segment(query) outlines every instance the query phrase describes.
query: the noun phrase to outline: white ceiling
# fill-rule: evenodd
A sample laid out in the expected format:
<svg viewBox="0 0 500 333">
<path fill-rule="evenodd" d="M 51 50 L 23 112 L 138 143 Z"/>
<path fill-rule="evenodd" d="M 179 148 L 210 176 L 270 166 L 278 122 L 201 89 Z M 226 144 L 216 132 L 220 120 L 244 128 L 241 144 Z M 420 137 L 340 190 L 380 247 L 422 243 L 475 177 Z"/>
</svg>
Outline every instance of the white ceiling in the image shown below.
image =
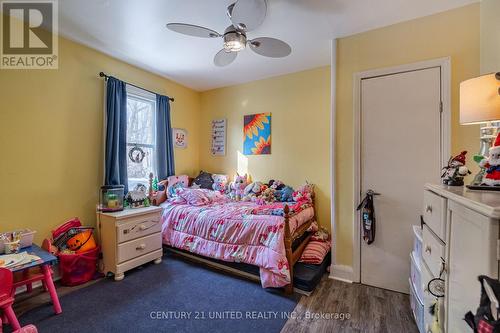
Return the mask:
<svg viewBox="0 0 500 333">
<path fill-rule="evenodd" d="M 249 38 L 268 36 L 282 39 L 292 46 L 292 54 L 286 58 L 274 59 L 260 56 L 247 49 L 241 52 L 235 62 L 223 69 L 213 66 L 213 57 L 222 47 L 222 39 L 206 39 L 180 35 L 166 29 L 165 24 L 169 22 L 183 22 L 204 26 L 222 33 L 230 23 L 225 13 L 226 8 L 233 0 L 59 0 L 59 30 L 60 34 L 132 64 L 159 74 L 196 90 L 206 90 L 326 65 L 330 64 L 330 40 L 411 19 L 432 14 L 476 2 L 478 0 L 268 0 L 268 13 L 263 25 L 256 30 L 248 33 Z"/>
</svg>

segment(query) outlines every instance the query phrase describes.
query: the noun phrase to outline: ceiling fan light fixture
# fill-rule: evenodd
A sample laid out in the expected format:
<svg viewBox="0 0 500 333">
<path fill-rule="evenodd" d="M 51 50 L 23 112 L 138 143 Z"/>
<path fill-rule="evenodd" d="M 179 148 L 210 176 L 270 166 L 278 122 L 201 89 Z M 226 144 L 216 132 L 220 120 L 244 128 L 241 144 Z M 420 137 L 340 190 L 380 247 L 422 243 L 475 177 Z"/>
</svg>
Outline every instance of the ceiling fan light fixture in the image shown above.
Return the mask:
<svg viewBox="0 0 500 333">
<path fill-rule="evenodd" d="M 245 34 L 242 33 L 237 31 L 227 31 L 224 35 L 224 39 L 223 48 L 228 52 L 237 52 L 245 49 L 247 40 Z"/>
</svg>

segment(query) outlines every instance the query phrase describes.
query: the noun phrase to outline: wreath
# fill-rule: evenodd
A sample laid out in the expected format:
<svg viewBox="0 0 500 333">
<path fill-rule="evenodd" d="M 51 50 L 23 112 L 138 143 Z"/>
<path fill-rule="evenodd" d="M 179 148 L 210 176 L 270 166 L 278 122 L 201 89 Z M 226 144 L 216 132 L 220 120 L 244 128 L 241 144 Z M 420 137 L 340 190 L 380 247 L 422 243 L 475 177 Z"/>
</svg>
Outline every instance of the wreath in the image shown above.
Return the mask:
<svg viewBox="0 0 500 333">
<path fill-rule="evenodd" d="M 128 156 L 131 161 L 135 163 L 142 163 L 143 159 L 144 159 L 146 154 L 143 149 L 137 146 L 135 146 L 131 148 L 128 153 Z"/>
</svg>

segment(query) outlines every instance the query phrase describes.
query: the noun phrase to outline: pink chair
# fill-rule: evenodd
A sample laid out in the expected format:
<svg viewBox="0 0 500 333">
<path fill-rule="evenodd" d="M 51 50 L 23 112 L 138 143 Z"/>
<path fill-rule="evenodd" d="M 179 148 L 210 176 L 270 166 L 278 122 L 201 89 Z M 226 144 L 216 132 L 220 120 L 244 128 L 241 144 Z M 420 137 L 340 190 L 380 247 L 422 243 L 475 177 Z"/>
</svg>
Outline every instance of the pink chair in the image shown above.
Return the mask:
<svg viewBox="0 0 500 333">
<path fill-rule="evenodd" d="M 14 303 L 14 298 L 12 297 L 13 281 L 13 275 L 11 271 L 4 268 L 0 268 L 0 308 L 3 312 L 6 318 L 14 331 L 20 329 L 21 327 L 14 312 L 12 308 L 12 304 Z"/>
</svg>

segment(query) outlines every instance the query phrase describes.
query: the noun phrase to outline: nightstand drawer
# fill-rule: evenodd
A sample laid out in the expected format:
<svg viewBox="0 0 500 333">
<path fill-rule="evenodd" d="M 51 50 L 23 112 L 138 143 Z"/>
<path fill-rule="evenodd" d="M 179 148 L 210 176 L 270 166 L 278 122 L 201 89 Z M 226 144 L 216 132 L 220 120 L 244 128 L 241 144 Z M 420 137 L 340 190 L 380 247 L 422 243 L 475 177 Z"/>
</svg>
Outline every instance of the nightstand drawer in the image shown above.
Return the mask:
<svg viewBox="0 0 500 333">
<path fill-rule="evenodd" d="M 160 233 L 156 233 L 151 235 L 126 242 L 118 245 L 117 258 L 117 262 L 120 263 L 143 255 L 148 253 L 162 248 L 162 239 Z"/>
<path fill-rule="evenodd" d="M 429 228 L 443 241 L 445 240 L 446 220 L 446 200 L 440 196 L 430 191 L 424 190 L 424 202 L 423 213 L 424 221 Z"/>
<path fill-rule="evenodd" d="M 161 232 L 161 226 L 160 215 L 155 213 L 136 217 L 128 219 L 124 221 L 120 221 L 117 225 L 117 242 L 120 243 L 135 239 L 149 235 L 153 233 Z"/>
</svg>

